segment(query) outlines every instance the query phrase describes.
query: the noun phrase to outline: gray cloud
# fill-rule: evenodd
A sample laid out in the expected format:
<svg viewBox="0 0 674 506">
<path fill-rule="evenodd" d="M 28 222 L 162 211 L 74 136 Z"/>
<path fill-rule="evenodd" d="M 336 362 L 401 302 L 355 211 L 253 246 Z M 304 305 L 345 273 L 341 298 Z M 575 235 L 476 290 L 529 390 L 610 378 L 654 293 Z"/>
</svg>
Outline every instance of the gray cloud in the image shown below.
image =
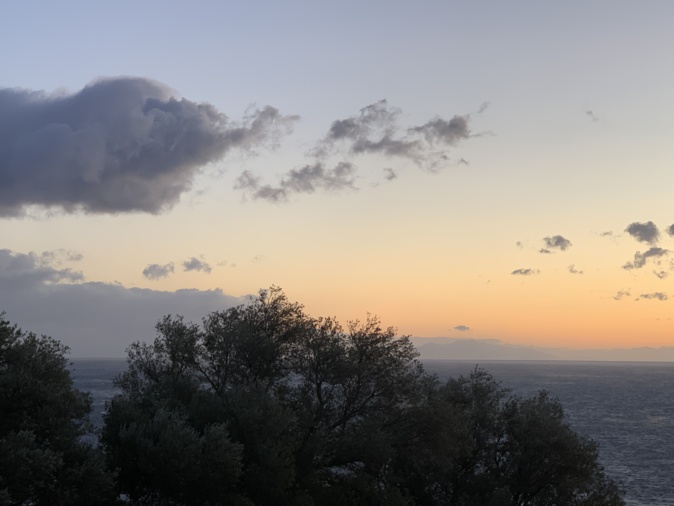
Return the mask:
<svg viewBox="0 0 674 506">
<path fill-rule="evenodd" d="M 422 134 L 430 144 L 444 144 L 452 146 L 457 144 L 460 140 L 468 139 L 471 135 L 469 127 L 469 116 L 460 116 L 456 115 L 448 121 L 441 118 L 436 118 L 420 126 L 414 127 L 408 131 Z"/>
<path fill-rule="evenodd" d="M 286 174 L 277 186 L 261 185 L 258 177 L 245 170 L 237 180 L 236 188 L 250 192 L 253 198 L 267 200 L 274 202 L 286 202 L 290 195 L 298 193 L 313 193 L 320 189 L 328 191 L 356 190 L 355 181 L 355 167 L 347 162 L 341 162 L 331 169 L 326 169 L 320 161 L 315 164 L 292 170 Z"/>
<path fill-rule="evenodd" d="M 262 199 L 277 203 L 288 201 L 291 194 L 337 190 L 356 190 L 354 182 L 357 175 L 356 165 L 344 160 L 349 157 L 372 154 L 400 160 L 408 160 L 429 171 L 434 172 L 445 166 L 468 163 L 465 159 L 453 160 L 448 155 L 447 149 L 455 146 L 461 141 L 480 134 L 473 134 L 470 129 L 470 115 L 456 115 L 448 120 L 437 117 L 419 126 L 405 127 L 399 124 L 401 109 L 392 106 L 384 99 L 360 109 L 357 115 L 333 121 L 328 131 L 307 154 L 314 159 L 300 169 L 294 169 L 284 174 L 277 185 L 262 183 L 259 176 L 248 171 L 243 172 L 236 181 L 235 188 L 249 192 L 253 199 Z M 398 177 L 393 168 L 385 168 L 385 179 L 390 181 Z M 326 169 L 326 161 L 330 157 L 341 159 L 333 169 Z"/>
<path fill-rule="evenodd" d="M 592 110 L 586 110 L 585 113 L 593 122 L 595 122 L 599 121 L 597 117 L 595 115 Z"/>
<path fill-rule="evenodd" d="M 558 249 L 564 251 L 571 247 L 572 243 L 567 239 L 560 235 L 544 237 L 543 240 L 547 248 L 554 249 Z"/>
<path fill-rule="evenodd" d="M 470 115 L 456 115 L 448 120 L 437 117 L 419 126 L 403 128 L 397 123 L 401 113 L 400 109 L 389 106 L 388 102 L 384 99 L 361 109 L 360 114 L 333 122 L 327 134 L 317 145 L 312 154 L 320 158 L 324 157 L 343 146 L 349 154 L 380 154 L 391 157 L 407 158 L 428 169 L 435 170 L 440 163 L 450 161 L 445 151 L 433 151 L 437 147 L 444 148 L 454 146 L 460 142 L 473 136 L 469 127 Z"/>
<path fill-rule="evenodd" d="M 583 271 L 581 270 L 576 269 L 574 264 L 572 264 L 568 267 L 568 271 L 573 274 L 583 274 Z"/>
<path fill-rule="evenodd" d="M 176 97 L 175 92 L 163 84 L 143 78 L 110 78 L 95 81 L 73 95 L 50 94 L 20 89 L 0 89 L 0 216 L 22 216 L 31 205 L 92 213 L 144 212 L 159 213 L 175 205 L 182 194 L 190 189 L 193 178 L 203 165 L 220 160 L 232 149 L 251 150 L 260 145 L 275 145 L 282 134 L 288 133 L 297 117 L 281 115 L 278 110 L 270 106 L 248 112 L 243 121 L 236 124 L 213 106 Z"/>
<path fill-rule="evenodd" d="M 615 300 L 620 300 L 625 297 L 629 297 L 631 294 L 629 290 L 619 290 L 612 298 Z"/>
<path fill-rule="evenodd" d="M 462 332 L 469 331 L 471 330 L 469 326 L 463 325 L 458 325 L 453 327 L 453 330 L 456 330 Z"/>
<path fill-rule="evenodd" d="M 398 177 L 397 173 L 391 168 L 384 168 L 385 175 L 385 179 L 388 181 L 392 181 Z"/>
<path fill-rule="evenodd" d="M 162 265 L 158 264 L 150 264 L 144 269 L 142 273 L 144 277 L 151 280 L 155 280 L 159 279 L 166 278 L 174 272 L 174 265 L 172 262 L 167 264 Z"/>
<path fill-rule="evenodd" d="M 642 268 L 646 263 L 649 258 L 659 258 L 668 255 L 671 251 L 658 247 L 653 247 L 643 253 L 637 251 L 634 256 L 634 260 L 623 265 L 623 269 L 629 270 Z"/>
<path fill-rule="evenodd" d="M 599 234 L 602 237 L 613 237 L 614 235 L 612 231 L 606 231 Z"/>
<path fill-rule="evenodd" d="M 636 300 L 644 299 L 657 300 L 664 301 L 668 300 L 668 295 L 662 292 L 651 292 L 653 293 L 640 294 L 638 298 Z"/>
<path fill-rule="evenodd" d="M 478 113 L 481 114 L 487 110 L 490 107 L 491 103 L 490 101 L 486 101 L 482 103 L 478 110 Z"/>
<path fill-rule="evenodd" d="M 672 224 L 666 229 L 667 233 L 671 236 L 674 236 L 674 224 Z"/>
<path fill-rule="evenodd" d="M 658 228 L 651 220 L 645 223 L 634 222 L 624 230 L 638 241 L 648 243 L 652 245 L 656 243 L 660 236 Z"/>
<path fill-rule="evenodd" d="M 540 271 L 536 269 L 526 268 L 521 268 L 515 270 L 511 272 L 511 275 L 519 275 L 526 276 L 535 275 L 540 273 Z"/>
<path fill-rule="evenodd" d="M 7 249 L 0 249 L 0 278 L 4 289 L 10 290 L 23 283 L 39 283 L 47 285 L 59 283 L 76 283 L 84 280 L 82 273 L 68 268 L 60 269 L 54 267 L 56 252 L 44 252 L 39 255 L 33 252 L 27 254 L 13 253 Z"/>
<path fill-rule="evenodd" d="M 82 281 L 84 276 L 66 269 L 58 269 L 44 264 L 40 259 L 40 255 L 17 253 L 4 249 L 0 251 L 0 311 L 6 311 L 6 317 L 26 330 L 53 336 L 71 348 L 72 355 L 81 357 L 124 356 L 126 347 L 136 340 L 151 341 L 154 337 L 154 325 L 165 314 L 183 314 L 187 320 L 198 321 L 209 312 L 228 308 L 246 302 L 246 298 L 226 295 L 220 289 L 212 290 L 185 289 L 174 291 L 163 291 L 135 288 L 127 288 L 119 284 Z"/>
<path fill-rule="evenodd" d="M 668 277 L 669 273 L 661 270 L 662 271 L 653 271 L 653 274 L 660 279 L 664 279 Z"/>
<path fill-rule="evenodd" d="M 552 254 L 552 250 L 551 252 L 550 250 L 545 248 L 541 248 L 539 251 L 539 253 L 544 254 Z"/>
<path fill-rule="evenodd" d="M 183 269 L 185 272 L 192 271 L 196 271 L 201 272 L 210 273 L 212 270 L 211 266 L 206 262 L 199 259 L 195 257 L 190 258 L 190 259 L 183 262 Z"/>
</svg>

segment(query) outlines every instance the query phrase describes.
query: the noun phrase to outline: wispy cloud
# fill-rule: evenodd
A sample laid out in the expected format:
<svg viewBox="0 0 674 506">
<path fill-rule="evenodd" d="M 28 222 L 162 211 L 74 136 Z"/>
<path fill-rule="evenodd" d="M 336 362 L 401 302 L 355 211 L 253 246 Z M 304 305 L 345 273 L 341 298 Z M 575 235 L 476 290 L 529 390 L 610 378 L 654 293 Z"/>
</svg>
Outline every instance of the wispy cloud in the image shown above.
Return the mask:
<svg viewBox="0 0 674 506">
<path fill-rule="evenodd" d="M 629 290 L 619 290 L 612 298 L 615 300 L 620 300 L 626 297 L 632 296 Z"/>
<path fill-rule="evenodd" d="M 639 295 L 639 296 L 636 300 L 644 299 L 651 300 L 655 300 L 664 301 L 668 300 L 668 296 L 666 293 L 660 292 L 653 292 L 651 293 L 647 293 Z"/>
<path fill-rule="evenodd" d="M 453 327 L 453 331 L 454 330 L 461 332 L 471 331 L 469 330 L 471 330 L 469 326 L 465 325 L 458 325 Z"/>
<path fill-rule="evenodd" d="M 665 271 L 661 270 L 662 271 L 653 271 L 653 274 L 660 279 L 664 279 L 668 277 L 669 275 L 669 273 Z"/>
<path fill-rule="evenodd" d="M 515 270 L 511 272 L 511 275 L 528 276 L 539 274 L 541 272 L 537 269 L 525 268 L 521 268 Z"/>
<path fill-rule="evenodd" d="M 173 206 L 184 192 L 189 191 L 193 179 L 201 167 L 221 159 L 234 148 L 249 151 L 261 146 L 274 146 L 280 137 L 290 131 L 297 116 L 284 116 L 271 106 L 249 111 L 241 122 L 235 123 L 212 105 L 181 98 L 171 89 L 163 84 L 145 78 L 110 78 L 95 81 L 76 93 L 68 95 L 18 89 L 0 88 L 0 216 L 21 216 L 32 205 L 72 212 L 80 210 L 88 213 L 161 212 Z"/>
<path fill-rule="evenodd" d="M 383 170 L 385 174 L 385 176 L 384 176 L 387 181 L 391 181 L 397 178 L 398 177 L 397 173 L 394 169 L 390 168 L 384 168 Z"/>
<path fill-rule="evenodd" d="M 162 265 L 158 264 L 150 264 L 143 270 L 142 274 L 146 279 L 155 280 L 166 278 L 170 275 L 174 273 L 174 265 L 172 262 L 167 264 Z"/>
<path fill-rule="evenodd" d="M 331 169 L 327 169 L 319 162 L 313 165 L 290 171 L 286 174 L 277 186 L 260 183 L 260 178 L 248 171 L 244 171 L 237 180 L 235 188 L 244 190 L 250 193 L 254 199 L 261 199 L 276 202 L 286 202 L 291 194 L 304 193 L 313 193 L 320 189 L 333 192 L 344 190 L 356 190 L 355 181 L 355 167 L 347 162 L 341 162 Z"/>
<path fill-rule="evenodd" d="M 212 270 L 211 266 L 206 262 L 195 257 L 191 257 L 191 258 L 183 262 L 183 269 L 185 272 L 194 271 L 210 273 Z"/>
<path fill-rule="evenodd" d="M 455 146 L 461 141 L 474 136 L 470 128 L 470 115 L 456 115 L 449 119 L 436 117 L 421 125 L 406 127 L 399 125 L 400 109 L 389 105 L 384 99 L 360 109 L 360 114 L 334 121 L 327 133 L 311 153 L 320 159 L 335 152 L 342 153 L 344 149 L 350 155 L 369 154 L 378 154 L 389 157 L 408 159 L 425 168 L 433 170 L 437 168 L 438 164 L 449 160 L 446 148 Z"/>
<path fill-rule="evenodd" d="M 623 269 L 629 270 L 642 268 L 647 263 L 648 259 L 653 258 L 659 258 L 668 255 L 671 251 L 658 247 L 653 247 L 643 253 L 637 251 L 634 256 L 634 260 L 623 265 Z"/>
<path fill-rule="evenodd" d="M 547 249 L 558 249 L 564 251 L 571 247 L 572 245 L 571 241 L 567 239 L 560 235 L 555 235 L 542 238 Z M 540 251 L 543 252 L 543 250 Z"/>
<path fill-rule="evenodd" d="M 568 268 L 569 273 L 574 274 L 583 274 L 583 271 L 581 270 L 576 269 L 574 264 L 570 264 Z"/>
<path fill-rule="evenodd" d="M 585 113 L 593 122 L 596 122 L 600 120 L 596 117 L 596 116 L 592 110 L 586 110 Z"/>
</svg>

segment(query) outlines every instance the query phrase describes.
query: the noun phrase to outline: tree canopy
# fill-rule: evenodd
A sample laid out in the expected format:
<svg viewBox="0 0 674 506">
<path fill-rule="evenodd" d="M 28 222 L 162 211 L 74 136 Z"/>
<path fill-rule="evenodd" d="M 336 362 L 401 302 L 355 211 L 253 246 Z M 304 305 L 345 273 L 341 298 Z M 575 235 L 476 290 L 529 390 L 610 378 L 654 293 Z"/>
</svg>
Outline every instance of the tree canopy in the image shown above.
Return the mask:
<svg viewBox="0 0 674 506">
<path fill-rule="evenodd" d="M 25 332 L 5 319 L 4 314 L 0 313 L 0 504 L 72 505 L 77 504 L 101 505 L 115 503 L 114 474 L 107 469 L 102 454 L 81 438 L 88 430 L 87 417 L 91 409 L 91 396 L 73 388 L 65 356 L 68 349 L 52 338 Z"/>
<path fill-rule="evenodd" d="M 545 392 L 526 398 L 512 395 L 484 370 L 476 369 L 471 375 L 444 381 L 425 373 L 410 340 L 371 317 L 342 326 L 333 318 L 312 318 L 277 287 L 261 291 L 249 304 L 207 315 L 200 326 L 169 315 L 156 324 L 157 336 L 152 344 L 136 342 L 128 350 L 128 370 L 116 381 L 122 392 L 108 406 L 101 442 L 110 466 L 118 471 L 119 491 L 137 504 L 214 505 L 222 504 L 297 505 L 563 505 L 607 506 L 624 504 L 618 486 L 607 477 L 599 463 L 597 444 L 575 433 L 565 421 L 562 406 Z"/>
</svg>

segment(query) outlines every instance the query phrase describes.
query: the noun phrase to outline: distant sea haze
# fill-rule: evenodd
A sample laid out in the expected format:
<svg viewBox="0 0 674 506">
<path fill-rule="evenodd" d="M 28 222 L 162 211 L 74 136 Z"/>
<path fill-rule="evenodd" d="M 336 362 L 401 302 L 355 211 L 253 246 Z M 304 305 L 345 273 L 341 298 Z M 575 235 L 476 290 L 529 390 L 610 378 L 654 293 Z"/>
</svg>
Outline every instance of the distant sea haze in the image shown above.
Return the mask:
<svg viewBox="0 0 674 506">
<path fill-rule="evenodd" d="M 674 346 L 670 347 L 650 348 L 646 347 L 623 349 L 589 349 L 551 348 L 511 345 L 496 339 L 477 339 L 438 337 L 422 338 L 416 337 L 411 339 L 419 351 L 421 359 L 468 360 L 488 361 L 495 360 L 541 360 L 556 361 L 560 360 L 583 361 L 619 361 L 654 362 L 674 362 Z"/>
</svg>

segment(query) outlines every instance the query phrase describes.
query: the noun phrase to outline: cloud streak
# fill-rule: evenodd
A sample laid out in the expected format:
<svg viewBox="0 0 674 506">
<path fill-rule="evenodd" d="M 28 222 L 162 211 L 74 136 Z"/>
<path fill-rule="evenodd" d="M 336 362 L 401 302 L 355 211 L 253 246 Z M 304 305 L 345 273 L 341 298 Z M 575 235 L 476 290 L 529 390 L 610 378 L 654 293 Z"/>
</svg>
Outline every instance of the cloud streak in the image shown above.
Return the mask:
<svg viewBox="0 0 674 506">
<path fill-rule="evenodd" d="M 456 115 L 449 119 L 436 117 L 419 126 L 404 127 L 400 123 L 401 110 L 388 104 L 384 99 L 362 108 L 358 114 L 333 121 L 327 132 L 308 153 L 313 160 L 299 169 L 293 169 L 283 174 L 279 183 L 275 185 L 263 183 L 258 175 L 245 170 L 236 181 L 235 189 L 244 190 L 254 198 L 278 203 L 288 201 L 291 195 L 321 191 L 356 190 L 357 167 L 348 158 L 366 155 L 376 155 L 391 159 L 411 161 L 420 167 L 433 172 L 449 164 L 469 163 L 463 159 L 452 162 L 447 151 L 462 141 L 481 134 L 473 134 L 470 128 L 470 115 Z M 385 179 L 391 181 L 397 177 L 397 173 L 392 167 L 384 168 Z M 332 169 L 327 168 L 331 156 L 338 160 Z"/>
<path fill-rule="evenodd" d="M 183 262 L 183 270 L 186 272 L 192 271 L 210 273 L 212 270 L 211 266 L 206 262 L 195 257 L 191 257 L 191 258 Z"/>
<path fill-rule="evenodd" d="M 653 247 L 643 253 L 639 252 L 635 252 L 634 259 L 632 262 L 628 262 L 621 267 L 626 270 L 639 269 L 645 266 L 649 258 L 660 258 L 668 255 L 671 251 L 658 247 Z"/>
<path fill-rule="evenodd" d="M 355 185 L 356 171 L 355 167 L 347 162 L 341 162 L 331 169 L 327 169 L 320 161 L 315 164 L 306 166 L 299 169 L 292 170 L 286 174 L 277 186 L 260 183 L 260 178 L 245 170 L 237 180 L 235 188 L 247 191 L 255 199 L 267 200 L 273 202 L 287 202 L 291 195 L 301 193 L 310 194 L 320 190 L 332 192 L 357 189 Z"/>
<path fill-rule="evenodd" d="M 649 293 L 641 294 L 636 300 L 644 299 L 649 300 L 653 300 L 666 301 L 668 300 L 668 296 L 666 293 L 660 292 L 651 292 L 653 293 Z"/>
<path fill-rule="evenodd" d="M 72 95 L 54 94 L 18 89 L 0 89 L 0 216 L 22 216 L 30 206 L 61 209 L 67 212 L 104 213 L 144 212 L 156 214 L 171 208 L 191 186 L 192 181 L 201 167 L 220 160 L 233 149 L 250 151 L 260 146 L 274 146 L 280 137 L 288 133 L 297 117 L 283 115 L 271 106 L 249 112 L 241 122 L 235 123 L 211 105 L 177 97 L 175 92 L 163 84 L 145 78 L 110 78 L 95 81 Z"/>
<path fill-rule="evenodd" d="M 515 270 L 511 272 L 511 275 L 526 276 L 530 276 L 535 275 L 540 273 L 541 272 L 537 269 L 525 268 L 521 268 Z"/>
<path fill-rule="evenodd" d="M 567 239 L 560 235 L 555 235 L 553 236 L 544 237 L 543 240 L 547 249 L 557 249 L 563 251 L 565 251 L 572 246 L 571 241 Z M 541 252 L 550 252 L 545 250 L 541 250 Z"/>
<path fill-rule="evenodd" d="M 172 262 L 167 264 L 162 265 L 158 264 L 150 264 L 144 269 L 142 273 L 145 278 L 151 280 L 156 280 L 166 278 L 170 275 L 174 273 L 174 265 Z"/>
</svg>

